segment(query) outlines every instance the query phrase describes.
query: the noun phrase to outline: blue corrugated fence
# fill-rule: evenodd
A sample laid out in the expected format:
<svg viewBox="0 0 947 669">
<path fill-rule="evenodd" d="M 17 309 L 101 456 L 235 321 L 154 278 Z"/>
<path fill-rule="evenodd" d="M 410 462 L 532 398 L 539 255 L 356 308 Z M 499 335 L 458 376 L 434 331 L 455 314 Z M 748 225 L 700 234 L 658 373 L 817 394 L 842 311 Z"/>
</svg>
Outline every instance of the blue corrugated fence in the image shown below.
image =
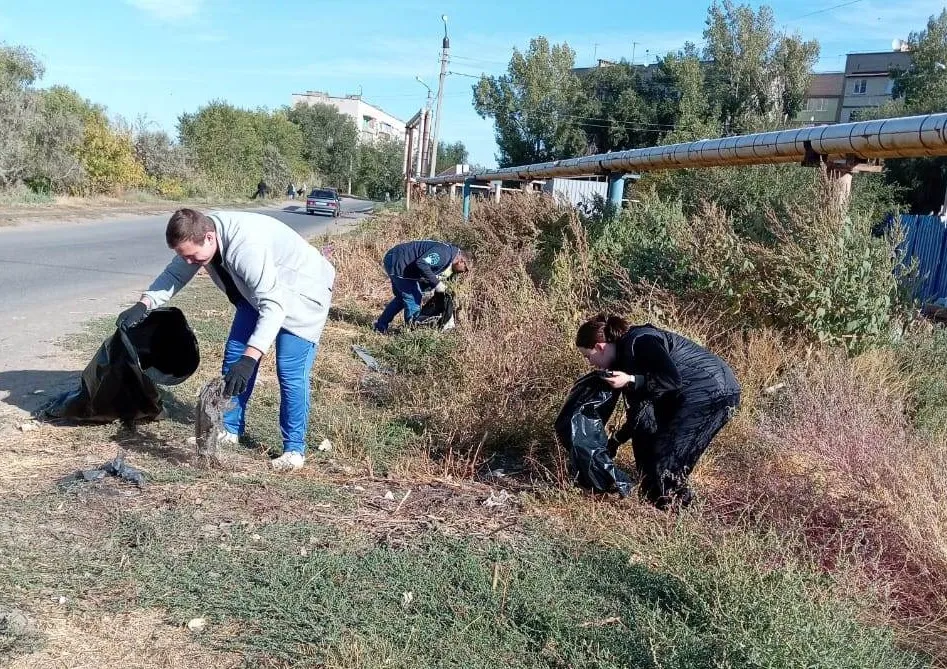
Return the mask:
<svg viewBox="0 0 947 669">
<path fill-rule="evenodd" d="M 901 247 L 905 254 L 904 262 L 909 265 L 915 258 L 918 265 L 918 283 L 915 294 L 923 303 L 933 303 L 947 300 L 947 230 L 947 224 L 937 216 L 901 215 L 900 220 L 905 237 Z"/>
</svg>

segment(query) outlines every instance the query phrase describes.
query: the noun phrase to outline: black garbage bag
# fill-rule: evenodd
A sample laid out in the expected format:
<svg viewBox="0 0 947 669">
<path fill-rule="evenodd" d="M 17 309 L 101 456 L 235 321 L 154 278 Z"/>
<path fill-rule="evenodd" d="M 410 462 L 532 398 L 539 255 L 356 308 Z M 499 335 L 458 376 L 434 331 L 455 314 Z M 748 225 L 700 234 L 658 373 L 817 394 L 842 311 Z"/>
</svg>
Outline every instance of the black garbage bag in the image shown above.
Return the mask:
<svg viewBox="0 0 947 669">
<path fill-rule="evenodd" d="M 152 310 L 140 324 L 126 331 L 118 329 L 105 340 L 82 373 L 79 387 L 54 399 L 42 412 L 45 417 L 97 423 L 107 423 L 117 420 L 127 423 L 157 419 L 163 408 L 157 384 L 175 385 L 183 382 L 197 370 L 199 363 L 199 351 L 196 337 L 179 308 L 169 307 Z"/>
<path fill-rule="evenodd" d="M 591 372 L 577 380 L 570 392 L 555 422 L 555 429 L 559 441 L 569 452 L 570 472 L 577 484 L 584 488 L 603 493 L 617 492 L 624 497 L 632 491 L 633 484 L 625 472 L 617 468 L 607 450 L 607 435 L 605 427 L 615 408 L 621 395 L 604 382 L 598 372 Z"/>
<path fill-rule="evenodd" d="M 414 325 L 434 328 L 442 330 L 452 329 L 455 324 L 455 306 L 453 297 L 447 292 L 439 293 L 435 292 L 433 296 L 424 304 L 413 322 Z"/>
</svg>

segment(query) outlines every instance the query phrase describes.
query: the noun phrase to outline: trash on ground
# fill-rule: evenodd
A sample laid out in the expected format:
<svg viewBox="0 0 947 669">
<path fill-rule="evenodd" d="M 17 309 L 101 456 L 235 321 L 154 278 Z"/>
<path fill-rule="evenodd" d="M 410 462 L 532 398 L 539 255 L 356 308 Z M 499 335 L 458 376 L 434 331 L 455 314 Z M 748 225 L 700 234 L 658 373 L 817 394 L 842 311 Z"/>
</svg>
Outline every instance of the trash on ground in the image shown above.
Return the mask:
<svg viewBox="0 0 947 669">
<path fill-rule="evenodd" d="M 394 373 L 392 369 L 383 365 L 363 347 L 358 345 L 352 345 L 352 350 L 366 365 L 371 371 L 386 374 Z"/>
<path fill-rule="evenodd" d="M 201 617 L 191 619 L 187 624 L 187 627 L 190 631 L 195 632 L 201 632 L 205 630 L 207 625 L 206 619 Z"/>
<path fill-rule="evenodd" d="M 333 446 L 329 439 L 325 439 L 317 446 L 317 450 L 323 452 L 327 452 L 332 450 Z"/>
<path fill-rule="evenodd" d="M 391 491 L 387 491 L 384 496 L 384 500 L 385 499 L 389 501 L 394 501 L 395 497 L 394 493 Z"/>
<path fill-rule="evenodd" d="M 38 429 L 39 425 L 34 421 L 28 421 L 18 425 L 17 428 L 22 432 L 29 432 Z"/>
<path fill-rule="evenodd" d="M 143 487 L 146 481 L 145 475 L 142 471 L 127 464 L 123 456 L 119 456 L 97 468 L 81 470 L 61 480 L 59 484 L 66 484 L 74 482 L 99 482 L 104 480 L 106 476 L 112 476 L 126 482 L 135 484 L 139 488 Z"/>
<path fill-rule="evenodd" d="M 484 507 L 491 508 L 506 506 L 513 497 L 508 491 L 504 490 L 492 491 L 489 496 L 482 504 Z"/>
<path fill-rule="evenodd" d="M 39 414 L 45 418 L 73 420 L 94 423 L 108 423 L 119 420 L 126 424 L 157 419 L 164 412 L 158 385 L 176 385 L 182 383 L 197 370 L 199 363 L 198 342 L 183 313 L 176 307 L 154 309 L 140 324 L 126 330 L 118 329 L 103 342 L 82 373 L 79 388 L 57 396 Z"/>
</svg>

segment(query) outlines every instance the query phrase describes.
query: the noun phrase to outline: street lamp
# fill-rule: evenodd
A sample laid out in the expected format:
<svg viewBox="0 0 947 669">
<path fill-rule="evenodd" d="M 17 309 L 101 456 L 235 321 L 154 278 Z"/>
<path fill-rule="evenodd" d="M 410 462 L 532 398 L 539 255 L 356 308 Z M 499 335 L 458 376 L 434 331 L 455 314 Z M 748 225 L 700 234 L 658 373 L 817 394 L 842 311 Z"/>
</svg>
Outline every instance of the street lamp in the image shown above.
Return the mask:
<svg viewBox="0 0 947 669">
<path fill-rule="evenodd" d="M 432 89 L 419 77 L 421 76 L 416 76 L 416 81 L 426 88 L 428 92 L 428 101 L 430 101 L 431 97 L 433 94 Z M 430 106 L 429 103 L 428 106 Z"/>
</svg>

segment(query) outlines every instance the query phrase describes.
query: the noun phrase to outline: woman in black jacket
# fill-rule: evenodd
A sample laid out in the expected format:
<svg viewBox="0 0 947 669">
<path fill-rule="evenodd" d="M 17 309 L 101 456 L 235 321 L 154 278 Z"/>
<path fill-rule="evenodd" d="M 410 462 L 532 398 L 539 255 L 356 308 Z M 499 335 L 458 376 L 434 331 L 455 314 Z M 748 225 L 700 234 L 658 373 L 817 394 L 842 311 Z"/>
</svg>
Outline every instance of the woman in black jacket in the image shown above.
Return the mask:
<svg viewBox="0 0 947 669">
<path fill-rule="evenodd" d="M 729 366 L 719 357 L 685 337 L 647 325 L 631 327 L 622 317 L 599 315 L 580 326 L 575 344 L 590 363 L 603 371 L 603 379 L 611 388 L 622 391 L 626 406 L 626 422 L 609 440 L 609 452 L 614 456 L 619 445 L 631 438 L 642 494 L 662 509 L 676 499 L 686 506 L 693 497 L 687 483 L 688 476 L 713 438 L 731 418 L 740 401 L 740 386 Z"/>
</svg>

